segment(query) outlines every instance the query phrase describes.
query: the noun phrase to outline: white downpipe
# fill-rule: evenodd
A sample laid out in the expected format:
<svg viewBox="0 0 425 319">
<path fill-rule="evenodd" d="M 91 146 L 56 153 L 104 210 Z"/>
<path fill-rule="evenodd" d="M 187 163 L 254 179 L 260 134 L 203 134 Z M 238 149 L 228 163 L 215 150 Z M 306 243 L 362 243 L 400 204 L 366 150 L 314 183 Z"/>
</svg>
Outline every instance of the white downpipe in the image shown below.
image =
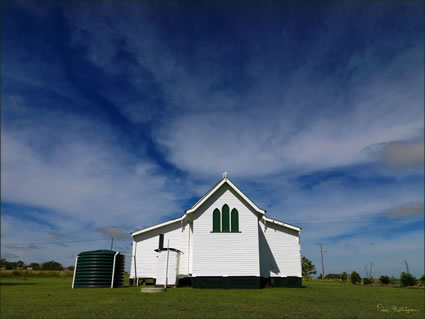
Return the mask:
<svg viewBox="0 0 425 319">
<path fill-rule="evenodd" d="M 111 287 L 109 288 L 113 288 L 114 281 L 115 269 L 116 261 L 116 257 L 119 253 L 120 252 L 116 252 L 114 256 L 113 263 L 112 277 L 111 280 Z"/>
<path fill-rule="evenodd" d="M 168 271 L 169 255 L 169 244 L 170 240 L 168 238 L 167 250 L 167 254 L 166 267 L 166 271 L 165 284 L 164 288 L 167 288 L 168 282 Z"/>
<path fill-rule="evenodd" d="M 138 286 L 138 282 L 136 268 L 137 270 L 136 263 L 136 255 L 134 255 L 134 269 L 135 277 L 134 275 L 136 282 L 136 286 Z"/>
<path fill-rule="evenodd" d="M 74 270 L 72 285 L 72 290 L 74 287 L 75 279 L 76 275 L 78 260 L 79 256 L 77 256 L 75 261 Z"/>
<path fill-rule="evenodd" d="M 136 282 L 136 286 L 138 286 L 137 270 L 136 261 L 137 244 L 135 240 L 134 239 L 133 237 L 133 252 L 132 256 L 134 260 L 133 259 L 134 267 L 134 278 Z"/>
<path fill-rule="evenodd" d="M 187 274 L 189 277 L 190 269 L 190 241 L 191 226 L 188 220 L 188 252 L 187 269 Z"/>
</svg>

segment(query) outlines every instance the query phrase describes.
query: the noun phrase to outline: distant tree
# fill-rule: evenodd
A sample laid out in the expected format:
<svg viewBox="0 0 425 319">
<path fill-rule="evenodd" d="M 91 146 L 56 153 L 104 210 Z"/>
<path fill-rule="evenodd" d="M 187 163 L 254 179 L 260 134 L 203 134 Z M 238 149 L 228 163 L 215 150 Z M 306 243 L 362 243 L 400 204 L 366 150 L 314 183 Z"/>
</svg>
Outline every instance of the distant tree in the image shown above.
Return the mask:
<svg viewBox="0 0 425 319">
<path fill-rule="evenodd" d="M 2 258 L 0 258 L 0 268 L 7 268 L 8 264 L 9 264 L 6 259 Z"/>
<path fill-rule="evenodd" d="M 16 267 L 20 269 L 24 268 L 25 264 L 23 261 L 19 260 L 20 261 L 16 262 Z"/>
<path fill-rule="evenodd" d="M 67 270 L 72 271 L 74 270 L 74 266 L 70 266 L 66 267 Z"/>
<path fill-rule="evenodd" d="M 32 263 L 28 266 L 30 267 L 34 270 L 40 270 L 41 267 L 39 263 Z"/>
<path fill-rule="evenodd" d="M 63 264 L 61 264 L 57 262 L 52 260 L 53 261 L 46 262 L 42 264 L 41 269 L 46 270 L 62 270 L 64 269 L 62 265 Z"/>
<path fill-rule="evenodd" d="M 390 283 L 390 277 L 383 275 L 384 276 L 380 276 L 379 280 L 382 284 L 387 285 Z"/>
<path fill-rule="evenodd" d="M 401 285 L 404 286 L 413 286 L 417 285 L 417 279 L 412 275 L 408 273 L 404 272 L 402 272 L 400 276 Z"/>
<path fill-rule="evenodd" d="M 341 274 L 341 280 L 343 281 L 347 281 L 348 279 L 348 273 L 344 272 Z"/>
<path fill-rule="evenodd" d="M 318 273 L 316 272 L 315 266 L 309 259 L 303 256 L 302 257 L 301 261 L 302 265 L 302 275 L 307 277 L 307 281 L 308 280 L 310 275 Z"/>
<path fill-rule="evenodd" d="M 361 278 L 359 274 L 355 271 L 354 270 L 351 274 L 351 282 L 354 284 L 359 283 L 361 282 Z"/>
<path fill-rule="evenodd" d="M 17 262 L 7 262 L 6 265 L 6 269 L 16 269 L 17 267 Z"/>
</svg>

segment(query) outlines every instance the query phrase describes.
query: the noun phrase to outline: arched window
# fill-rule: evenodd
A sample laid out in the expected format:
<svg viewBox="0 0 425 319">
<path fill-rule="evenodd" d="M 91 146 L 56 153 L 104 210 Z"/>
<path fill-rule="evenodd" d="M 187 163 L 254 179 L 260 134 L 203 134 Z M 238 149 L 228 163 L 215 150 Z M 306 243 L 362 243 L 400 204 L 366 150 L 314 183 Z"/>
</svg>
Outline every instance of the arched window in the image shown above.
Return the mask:
<svg viewBox="0 0 425 319">
<path fill-rule="evenodd" d="M 216 208 L 213 213 L 213 232 L 220 232 L 220 211 Z"/>
<path fill-rule="evenodd" d="M 231 232 L 239 232 L 239 218 L 237 209 L 233 208 L 231 212 Z"/>
<path fill-rule="evenodd" d="M 228 232 L 230 231 L 230 227 L 229 210 L 229 206 L 226 204 L 224 204 L 222 208 L 222 232 Z"/>
</svg>

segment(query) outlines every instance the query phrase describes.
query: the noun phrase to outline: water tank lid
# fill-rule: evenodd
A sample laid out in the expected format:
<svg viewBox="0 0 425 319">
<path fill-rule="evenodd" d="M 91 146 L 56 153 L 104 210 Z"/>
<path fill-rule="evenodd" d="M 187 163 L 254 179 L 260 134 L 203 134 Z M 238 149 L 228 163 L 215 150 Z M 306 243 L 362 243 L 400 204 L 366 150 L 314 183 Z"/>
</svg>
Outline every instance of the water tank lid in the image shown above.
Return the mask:
<svg viewBox="0 0 425 319">
<path fill-rule="evenodd" d="M 93 251 L 88 251 L 82 252 L 77 256 L 94 255 L 112 255 L 112 256 L 116 254 L 117 252 L 118 251 L 104 250 L 95 250 Z"/>
</svg>

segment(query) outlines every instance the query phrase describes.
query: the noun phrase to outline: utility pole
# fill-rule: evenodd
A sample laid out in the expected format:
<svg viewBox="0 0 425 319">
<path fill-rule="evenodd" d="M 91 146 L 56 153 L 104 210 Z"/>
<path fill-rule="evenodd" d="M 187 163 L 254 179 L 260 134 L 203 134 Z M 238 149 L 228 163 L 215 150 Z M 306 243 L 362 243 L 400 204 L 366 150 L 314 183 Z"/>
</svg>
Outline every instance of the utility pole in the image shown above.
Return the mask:
<svg viewBox="0 0 425 319">
<path fill-rule="evenodd" d="M 404 260 L 404 262 L 406 266 L 406 269 L 408 275 L 409 273 L 409 269 L 407 260 Z"/>
<path fill-rule="evenodd" d="M 324 266 L 323 251 L 323 243 L 318 243 L 319 247 L 320 245 L 321 256 L 322 272 L 322 279 L 324 279 Z"/>
</svg>

